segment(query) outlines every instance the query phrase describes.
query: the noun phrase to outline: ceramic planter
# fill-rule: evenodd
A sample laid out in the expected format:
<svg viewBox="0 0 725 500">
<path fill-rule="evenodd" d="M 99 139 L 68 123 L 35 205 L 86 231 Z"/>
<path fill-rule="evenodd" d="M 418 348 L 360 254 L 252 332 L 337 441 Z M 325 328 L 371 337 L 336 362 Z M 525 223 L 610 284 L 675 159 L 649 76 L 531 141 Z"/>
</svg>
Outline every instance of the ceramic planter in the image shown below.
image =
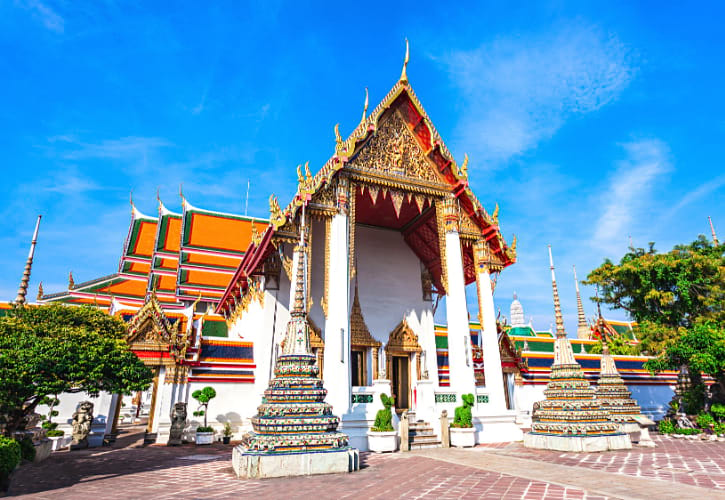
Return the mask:
<svg viewBox="0 0 725 500">
<path fill-rule="evenodd" d="M 56 436 L 47 438 L 51 441 L 51 450 L 56 451 L 64 448 L 68 446 L 72 440 L 72 436 Z"/>
<path fill-rule="evenodd" d="M 369 451 L 378 453 L 387 452 L 395 452 L 397 449 L 397 435 L 396 431 L 382 432 L 368 431 L 367 434 Z"/>
<path fill-rule="evenodd" d="M 476 443 L 475 433 L 475 429 L 473 427 L 469 428 L 462 428 L 450 427 L 450 438 L 451 446 L 458 447 L 474 447 Z"/>
<path fill-rule="evenodd" d="M 225 436 L 222 438 L 223 444 L 229 444 L 230 442 L 231 437 L 229 436 Z"/>
<path fill-rule="evenodd" d="M 214 432 L 196 432 L 196 445 L 212 445 L 213 441 Z"/>
</svg>

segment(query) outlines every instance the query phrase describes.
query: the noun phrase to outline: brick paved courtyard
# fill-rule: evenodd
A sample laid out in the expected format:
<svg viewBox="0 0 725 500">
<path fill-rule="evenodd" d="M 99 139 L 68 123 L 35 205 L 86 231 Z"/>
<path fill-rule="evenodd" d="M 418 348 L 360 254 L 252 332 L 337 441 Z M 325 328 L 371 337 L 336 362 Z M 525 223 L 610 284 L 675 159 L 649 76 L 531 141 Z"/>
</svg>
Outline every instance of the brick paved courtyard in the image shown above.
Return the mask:
<svg viewBox="0 0 725 500">
<path fill-rule="evenodd" d="M 362 454 L 362 471 L 350 474 L 249 481 L 235 479 L 230 464 L 231 447 L 216 444 L 209 447 L 184 446 L 173 448 L 141 445 L 140 434 L 127 433 L 121 436 L 114 447 L 55 454 L 41 464 L 26 464 L 12 478 L 9 495 L 24 498 L 67 498 L 76 497 L 100 499 L 128 498 L 303 498 L 315 500 L 333 498 L 501 498 L 513 499 L 647 498 L 652 485 L 664 486 L 673 493 L 670 498 L 725 498 L 725 443 L 702 443 L 660 439 L 656 449 L 637 449 L 627 452 L 592 454 L 574 454 L 527 450 L 515 443 L 493 447 L 481 447 L 471 450 L 433 450 L 429 453 Z M 606 495 L 607 485 L 616 483 L 611 477 L 630 482 L 625 494 Z M 535 478 L 537 474 L 554 479 L 544 480 Z"/>
</svg>

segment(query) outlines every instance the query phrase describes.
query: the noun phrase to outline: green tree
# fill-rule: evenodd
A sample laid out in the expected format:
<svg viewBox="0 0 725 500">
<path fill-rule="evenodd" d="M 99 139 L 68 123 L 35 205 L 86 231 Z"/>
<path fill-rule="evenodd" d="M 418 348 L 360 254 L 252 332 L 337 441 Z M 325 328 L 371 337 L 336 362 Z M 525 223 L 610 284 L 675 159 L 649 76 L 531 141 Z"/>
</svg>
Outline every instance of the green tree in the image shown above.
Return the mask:
<svg viewBox="0 0 725 500">
<path fill-rule="evenodd" d="M 626 337 L 617 336 L 612 338 L 607 342 L 611 354 L 622 355 L 637 355 L 640 353 L 640 349 L 639 345 L 631 345 Z M 590 348 L 589 353 L 594 354 L 601 354 L 603 349 L 603 345 L 601 340 Z"/>
<path fill-rule="evenodd" d="M 658 253 L 651 242 L 647 250 L 640 248 L 630 248 L 617 265 L 608 259 L 600 266 L 589 273 L 585 284 L 598 285 L 601 295 L 596 300 L 627 312 L 629 316 L 640 324 L 639 333 L 643 351 L 658 354 L 685 329 L 692 327 L 698 320 L 707 319 L 719 322 L 725 321 L 725 245 L 714 246 L 702 236 L 691 244 L 675 246 L 669 253 Z"/>
<path fill-rule="evenodd" d="M 127 394 L 146 389 L 152 380 L 152 373 L 128 347 L 124 339 L 126 328 L 124 322 L 90 306 L 72 307 L 57 305 L 44 305 L 35 307 L 16 307 L 7 315 L 0 319 L 0 421 L 5 424 L 5 432 L 8 436 L 22 427 L 24 417 L 32 413 L 45 397 L 64 393 L 83 392 L 95 395 L 102 391 Z"/>
<path fill-rule="evenodd" d="M 216 392 L 214 388 L 208 386 L 200 390 L 197 390 L 192 393 L 192 397 L 199 402 L 199 409 L 192 414 L 195 416 L 204 416 L 204 424 L 203 428 L 208 429 L 207 419 L 208 407 L 211 400 L 217 396 Z M 203 406 L 203 410 L 201 409 Z"/>
<path fill-rule="evenodd" d="M 700 377 L 701 373 L 707 374 L 714 378 L 717 385 L 713 391 L 716 401 L 725 403 L 725 326 L 712 321 L 701 321 L 680 335 L 660 356 L 645 363 L 645 367 L 654 373 L 665 370 L 676 370 L 686 364 L 689 368 L 690 376 L 695 386 L 704 388 Z"/>
</svg>

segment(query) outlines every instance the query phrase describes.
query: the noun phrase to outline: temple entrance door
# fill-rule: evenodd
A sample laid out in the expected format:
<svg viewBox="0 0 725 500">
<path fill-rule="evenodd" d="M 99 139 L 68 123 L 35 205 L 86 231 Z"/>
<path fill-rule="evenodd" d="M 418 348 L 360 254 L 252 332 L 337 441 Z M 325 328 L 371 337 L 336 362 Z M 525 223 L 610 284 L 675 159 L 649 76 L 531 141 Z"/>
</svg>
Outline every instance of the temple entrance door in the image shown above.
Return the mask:
<svg viewBox="0 0 725 500">
<path fill-rule="evenodd" d="M 152 395 L 151 399 L 149 415 L 148 420 L 146 431 L 147 434 L 151 434 L 153 431 L 154 417 L 156 408 L 157 400 L 158 385 L 160 372 L 160 367 L 153 367 L 154 375 L 152 386 Z"/>
<path fill-rule="evenodd" d="M 398 412 L 409 409 L 410 377 L 409 356 L 393 356 L 392 363 L 392 383 L 395 400 L 395 407 Z"/>
</svg>

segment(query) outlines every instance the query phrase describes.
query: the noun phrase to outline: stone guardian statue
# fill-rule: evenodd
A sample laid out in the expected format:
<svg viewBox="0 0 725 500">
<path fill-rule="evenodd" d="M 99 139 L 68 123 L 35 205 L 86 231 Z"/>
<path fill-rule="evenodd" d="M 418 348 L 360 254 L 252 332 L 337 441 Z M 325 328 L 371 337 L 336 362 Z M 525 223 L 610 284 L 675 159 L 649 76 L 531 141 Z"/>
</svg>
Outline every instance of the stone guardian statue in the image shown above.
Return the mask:
<svg viewBox="0 0 725 500">
<path fill-rule="evenodd" d="M 174 446 L 182 444 L 182 435 L 186 426 L 187 414 L 187 402 L 178 402 L 174 404 L 170 413 L 171 426 L 167 446 Z"/>
<path fill-rule="evenodd" d="M 83 449 L 88 447 L 88 437 L 90 433 L 93 420 L 93 412 L 94 404 L 88 401 L 85 401 L 80 403 L 77 411 L 72 414 L 72 435 L 71 450 Z"/>
</svg>

